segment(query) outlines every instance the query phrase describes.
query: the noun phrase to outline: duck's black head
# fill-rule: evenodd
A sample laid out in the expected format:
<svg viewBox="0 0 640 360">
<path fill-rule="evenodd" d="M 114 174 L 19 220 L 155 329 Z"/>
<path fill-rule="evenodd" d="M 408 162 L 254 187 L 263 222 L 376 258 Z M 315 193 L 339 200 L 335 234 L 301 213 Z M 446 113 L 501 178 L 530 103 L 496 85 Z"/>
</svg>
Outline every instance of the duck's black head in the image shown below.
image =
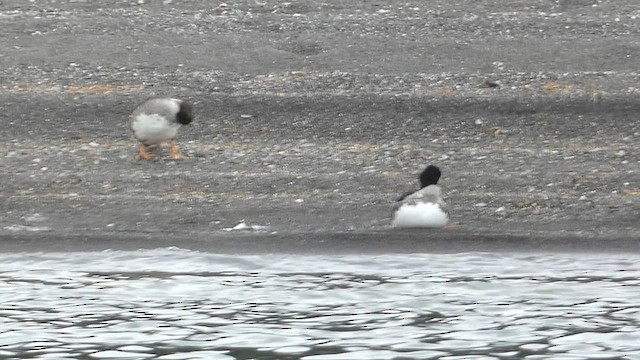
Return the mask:
<svg viewBox="0 0 640 360">
<path fill-rule="evenodd" d="M 441 175 L 441 172 L 439 168 L 433 165 L 429 165 L 420 175 L 419 180 L 420 178 L 421 188 L 426 187 L 430 185 L 436 185 L 438 182 Z"/>
<path fill-rule="evenodd" d="M 186 125 L 193 121 L 192 107 L 189 103 L 182 101 L 180 104 L 179 112 L 176 114 L 176 118 L 179 123 L 183 125 Z"/>
</svg>

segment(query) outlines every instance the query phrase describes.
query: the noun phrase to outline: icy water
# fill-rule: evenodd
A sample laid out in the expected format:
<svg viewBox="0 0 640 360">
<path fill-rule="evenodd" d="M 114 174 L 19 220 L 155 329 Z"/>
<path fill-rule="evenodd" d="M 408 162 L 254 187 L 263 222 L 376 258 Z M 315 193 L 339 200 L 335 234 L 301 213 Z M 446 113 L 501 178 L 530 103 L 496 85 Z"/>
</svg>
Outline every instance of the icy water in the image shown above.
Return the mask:
<svg viewBox="0 0 640 360">
<path fill-rule="evenodd" d="M 247 256 L 220 255 L 170 248 L 153 250 L 80 253 L 38 253 L 0 254 L 0 358 L 48 359 L 380 359 L 640 359 L 640 255 L 499 254 L 474 253 L 441 255 L 324 256 L 277 255 Z"/>
</svg>

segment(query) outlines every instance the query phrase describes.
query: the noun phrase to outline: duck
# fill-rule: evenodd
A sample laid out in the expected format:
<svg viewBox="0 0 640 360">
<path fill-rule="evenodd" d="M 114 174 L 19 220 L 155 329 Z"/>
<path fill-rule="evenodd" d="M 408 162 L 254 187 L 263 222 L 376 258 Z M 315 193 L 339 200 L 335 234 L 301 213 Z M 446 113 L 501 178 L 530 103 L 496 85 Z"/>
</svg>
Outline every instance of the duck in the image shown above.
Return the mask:
<svg viewBox="0 0 640 360">
<path fill-rule="evenodd" d="M 183 100 L 172 98 L 152 98 L 139 105 L 133 112 L 130 117 L 130 125 L 134 136 L 140 143 L 137 159 L 152 159 L 157 156 L 147 151 L 147 147 L 153 145 L 157 145 L 164 142 L 170 142 L 170 156 L 176 160 L 189 157 L 178 152 L 177 144 L 175 139 L 180 128 L 184 125 L 190 124 L 193 120 L 193 112 L 191 104 Z"/>
<path fill-rule="evenodd" d="M 392 227 L 397 228 L 443 228 L 447 226 L 449 219 L 446 208 L 446 204 L 442 198 L 442 192 L 438 182 L 441 176 L 441 171 L 437 166 L 429 165 L 422 172 L 419 177 L 421 188 L 416 191 L 407 192 L 397 199 L 398 203 L 394 206 L 394 210 L 392 222 Z"/>
</svg>

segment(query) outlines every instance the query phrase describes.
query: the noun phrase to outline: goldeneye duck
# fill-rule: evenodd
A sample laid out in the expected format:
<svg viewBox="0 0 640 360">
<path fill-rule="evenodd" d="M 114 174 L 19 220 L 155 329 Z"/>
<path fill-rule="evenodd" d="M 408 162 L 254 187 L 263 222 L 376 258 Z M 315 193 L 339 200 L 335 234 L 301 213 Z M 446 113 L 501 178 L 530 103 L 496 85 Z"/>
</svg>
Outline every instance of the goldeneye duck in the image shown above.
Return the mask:
<svg viewBox="0 0 640 360">
<path fill-rule="evenodd" d="M 131 128 L 135 137 L 140 141 L 140 146 L 137 158 L 151 159 L 156 156 L 147 152 L 146 146 L 159 144 L 166 141 L 170 141 L 170 156 L 175 159 L 188 157 L 178 151 L 175 138 L 180 127 L 191 123 L 193 119 L 192 108 L 190 104 L 182 100 L 170 98 L 153 98 L 138 106 L 131 115 Z"/>
<path fill-rule="evenodd" d="M 392 227 L 409 228 L 438 228 L 445 227 L 448 222 L 448 216 L 446 212 L 446 205 L 441 196 L 441 189 L 437 184 L 441 174 L 440 168 L 430 164 L 420 175 L 419 179 L 421 184 L 421 189 L 414 192 L 409 192 L 404 194 L 398 199 L 399 203 L 394 207 L 394 211 L 392 223 Z"/>
</svg>

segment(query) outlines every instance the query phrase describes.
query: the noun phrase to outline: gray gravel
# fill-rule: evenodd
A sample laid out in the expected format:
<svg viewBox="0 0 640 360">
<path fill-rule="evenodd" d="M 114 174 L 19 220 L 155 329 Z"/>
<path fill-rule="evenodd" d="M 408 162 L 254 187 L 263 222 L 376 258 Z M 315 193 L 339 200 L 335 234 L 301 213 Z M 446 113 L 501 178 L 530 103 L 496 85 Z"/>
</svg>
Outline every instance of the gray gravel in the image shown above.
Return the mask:
<svg viewBox="0 0 640 360">
<path fill-rule="evenodd" d="M 15 0 L 0 4 L 0 138 L 0 250 L 91 248 L 146 247 L 176 245 L 215 251 L 319 251 L 323 242 L 334 242 L 341 251 L 434 251 L 474 249 L 473 238 L 493 251 L 507 243 L 523 249 L 611 249 L 640 250 L 640 72 L 640 13 L 635 0 L 487 1 L 438 1 L 408 3 L 404 1 L 196 1 L 40 1 L 33 3 Z M 172 161 L 164 148 L 158 161 L 133 161 L 137 145 L 128 131 L 127 116 L 140 101 L 153 96 L 176 96 L 195 103 L 196 121 L 180 133 L 179 146 L 191 159 Z M 395 197 L 417 185 L 416 176 L 426 164 L 436 164 L 443 169 L 442 183 L 456 230 L 398 232 L 388 228 Z M 347 238 L 361 245 L 338 245 Z"/>
</svg>

